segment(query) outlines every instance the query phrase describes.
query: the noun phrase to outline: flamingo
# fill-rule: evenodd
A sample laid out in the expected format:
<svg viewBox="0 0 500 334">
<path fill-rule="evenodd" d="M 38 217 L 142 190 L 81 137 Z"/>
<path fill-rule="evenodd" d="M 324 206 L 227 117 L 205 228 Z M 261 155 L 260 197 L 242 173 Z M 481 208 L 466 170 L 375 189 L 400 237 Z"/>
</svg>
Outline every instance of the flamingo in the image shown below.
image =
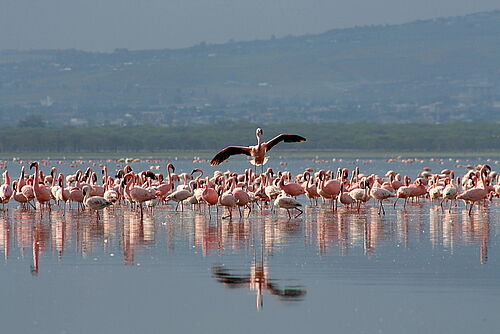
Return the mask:
<svg viewBox="0 0 500 334">
<path fill-rule="evenodd" d="M 218 200 L 218 195 L 216 190 L 210 187 L 209 186 L 209 179 L 210 178 L 206 177 L 206 181 L 204 185 L 203 191 L 201 195 L 202 199 L 206 202 L 208 206 L 209 216 L 211 219 L 210 207 L 217 204 Z"/>
<path fill-rule="evenodd" d="M 487 185 L 487 181 L 484 175 L 484 172 L 488 166 L 486 164 L 480 171 L 480 177 L 482 182 L 482 186 L 476 185 L 478 187 L 467 190 L 456 197 L 458 199 L 462 199 L 467 202 L 471 203 L 469 211 L 469 215 L 471 215 L 472 209 L 475 203 L 487 198 L 490 192 L 486 189 Z"/>
<path fill-rule="evenodd" d="M 96 211 L 98 221 L 100 217 L 99 212 L 99 211 L 113 204 L 112 202 L 108 201 L 103 197 L 99 196 L 93 196 L 91 195 L 92 191 L 92 187 L 88 185 L 87 185 L 83 187 L 84 200 L 83 201 L 85 207 L 92 210 Z"/>
<path fill-rule="evenodd" d="M 394 208 L 396 208 L 397 199 L 402 198 L 404 199 L 404 204 L 403 208 L 405 209 L 408 198 L 411 197 L 411 191 L 409 183 L 411 181 L 409 177 L 407 176 L 404 177 L 405 183 L 405 185 L 403 186 L 398 187 L 396 194 L 396 200 L 394 203 Z"/>
<path fill-rule="evenodd" d="M 283 190 L 280 195 L 276 198 L 274 202 L 274 206 L 277 207 L 286 209 L 290 220 L 291 218 L 290 210 L 295 209 L 299 211 L 299 212 L 295 217 L 295 218 L 302 214 L 304 212 L 298 207 L 302 207 L 301 203 L 292 197 L 286 196 L 286 194 Z"/>
<path fill-rule="evenodd" d="M 440 204 L 442 210 L 444 213 L 443 202 L 447 200 L 450 201 L 449 213 L 451 210 L 452 201 L 457 199 L 456 198 L 458 193 L 458 188 L 457 186 L 453 184 L 453 178 L 454 174 L 452 171 L 451 176 L 452 174 L 451 179 L 448 179 L 445 187 L 442 192 L 442 200 Z M 458 186 L 460 183 L 460 179 L 458 176 L 457 181 Z"/>
<path fill-rule="evenodd" d="M 278 187 L 288 195 L 294 197 L 299 196 L 306 193 L 304 189 L 300 184 L 292 182 L 288 182 L 287 184 L 283 183 L 285 182 L 285 175 L 284 177 L 283 175 L 278 183 Z"/>
<path fill-rule="evenodd" d="M 40 207 L 44 204 L 49 204 L 49 211 L 50 209 L 50 201 L 52 197 L 51 194 L 50 187 L 39 183 L 39 163 L 36 161 L 30 165 L 30 169 L 35 168 L 33 188 L 35 199 L 39 202 L 40 206 Z"/>
<path fill-rule="evenodd" d="M 367 196 L 369 199 L 368 194 L 368 187 L 369 189 L 368 181 L 364 180 L 360 183 L 361 188 L 357 188 L 353 189 L 349 192 L 349 194 L 357 203 L 357 212 L 360 213 L 360 210 L 361 202 L 366 202 Z"/>
<path fill-rule="evenodd" d="M 181 211 L 183 211 L 183 204 L 182 202 L 192 196 L 193 196 L 193 192 L 192 187 L 194 183 L 194 181 L 193 180 L 188 183 L 187 189 L 180 189 L 173 192 L 165 198 L 168 200 L 172 200 L 178 203 L 177 204 L 175 210 L 176 212 L 180 203 L 181 205 Z"/>
<path fill-rule="evenodd" d="M 4 205 L 8 203 L 13 194 L 13 190 L 11 185 L 10 182 L 10 178 L 8 174 L 8 173 L 7 169 L 3 174 L 4 179 L 5 183 L 0 186 L 0 200 L 2 203 Z"/>
<path fill-rule="evenodd" d="M 387 199 L 391 197 L 395 197 L 395 194 L 388 190 L 384 188 L 381 188 L 378 182 L 377 181 L 371 189 L 370 192 L 371 197 L 379 201 L 380 204 L 378 212 L 378 216 L 379 214 L 380 216 L 381 210 L 385 216 L 385 210 L 383 206 L 383 200 Z"/>
<path fill-rule="evenodd" d="M 228 159 L 231 155 L 244 154 L 252 157 L 253 159 L 250 163 L 256 166 L 263 166 L 269 158 L 264 155 L 273 147 L 282 141 L 287 142 L 302 142 L 306 141 L 306 138 L 293 134 L 281 134 L 266 142 L 262 142 L 261 136 L 263 132 L 261 128 L 256 128 L 257 145 L 244 147 L 245 146 L 229 146 L 223 149 L 216 154 L 210 163 L 213 167 Z"/>
<path fill-rule="evenodd" d="M 59 202 L 60 201 L 64 202 L 64 203 L 66 207 L 66 201 L 67 203 L 70 199 L 70 193 L 69 189 L 64 187 L 64 179 L 65 181 L 64 175 L 60 173 L 58 176 L 59 187 L 56 190 L 55 195 L 54 193 L 55 200 Z"/>
<path fill-rule="evenodd" d="M 126 185 L 125 192 L 129 197 L 133 201 L 131 202 L 139 203 L 141 218 L 143 217 L 143 203 L 156 198 L 156 194 L 153 189 L 147 189 L 142 187 L 134 186 L 134 176 L 131 171 L 130 173 L 126 174 L 124 178 L 124 184 Z"/>
<path fill-rule="evenodd" d="M 248 216 L 251 212 L 251 207 L 249 206 L 250 200 L 251 200 L 249 195 L 246 191 L 239 187 L 237 187 L 232 191 L 232 195 L 237 199 L 236 206 L 237 204 L 240 216 L 241 217 L 242 216 L 241 209 L 242 206 L 247 206 L 249 210 Z"/>
<path fill-rule="evenodd" d="M 327 174 L 326 171 L 320 171 L 319 178 L 320 181 L 318 185 L 318 193 L 324 200 L 328 199 L 332 201 L 332 209 L 336 210 L 335 209 L 335 203 L 339 194 L 340 194 L 340 189 L 341 183 L 338 179 L 329 180 L 325 179 Z"/>
<path fill-rule="evenodd" d="M 341 185 L 340 194 L 339 198 L 341 203 L 345 206 L 349 206 L 350 207 L 353 203 L 354 205 L 355 200 L 350 196 L 348 192 L 344 192 L 344 184 L 342 183 Z"/>
<path fill-rule="evenodd" d="M 76 181 L 76 185 L 75 186 L 68 189 L 69 193 L 70 201 L 78 203 L 77 206 L 78 210 L 80 210 L 78 206 L 83 204 L 84 197 L 80 182 L 81 180 L 82 173 L 79 169 L 76 174 L 74 182 Z M 71 202 L 70 203 L 70 208 L 71 206 Z M 68 180 L 68 178 L 65 179 Z"/>
<path fill-rule="evenodd" d="M 237 199 L 233 196 L 232 191 L 234 189 L 235 183 L 233 178 L 232 178 L 227 181 L 226 185 L 226 189 L 219 198 L 219 204 L 228 208 L 229 213 L 228 216 L 222 217 L 223 219 L 226 218 L 232 218 L 232 208 L 237 205 Z"/>
<path fill-rule="evenodd" d="M 310 199 L 311 203 L 311 205 L 313 204 L 313 200 L 315 201 L 317 206 L 317 199 L 319 196 L 317 189 L 317 185 L 314 183 L 314 179 L 311 176 L 310 172 L 306 171 L 303 175 L 304 181 L 302 184 L 302 186 L 306 192 L 306 196 Z"/>
<path fill-rule="evenodd" d="M 173 177 L 172 173 L 175 172 L 175 167 L 170 162 L 167 166 L 168 182 L 163 182 L 156 186 L 155 190 L 159 192 L 159 197 L 164 198 L 173 188 L 174 184 Z"/>
<path fill-rule="evenodd" d="M 103 197 L 107 200 L 113 203 L 117 202 L 119 200 L 120 196 L 118 192 L 112 186 L 112 181 L 109 177 L 105 182 L 105 191 Z"/>
</svg>

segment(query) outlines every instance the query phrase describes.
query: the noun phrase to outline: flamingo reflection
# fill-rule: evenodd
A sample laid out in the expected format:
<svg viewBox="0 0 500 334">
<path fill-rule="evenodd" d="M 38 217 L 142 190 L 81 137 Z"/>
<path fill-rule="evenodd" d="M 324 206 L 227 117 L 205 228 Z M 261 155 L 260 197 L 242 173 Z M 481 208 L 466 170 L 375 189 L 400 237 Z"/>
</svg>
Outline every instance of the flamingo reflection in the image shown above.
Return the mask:
<svg viewBox="0 0 500 334">
<path fill-rule="evenodd" d="M 232 274 L 231 270 L 219 264 L 212 266 L 212 272 L 213 276 L 217 281 L 230 288 L 246 288 L 256 292 L 256 307 L 259 311 L 263 306 L 263 294 L 266 293 L 276 296 L 283 301 L 302 301 L 307 291 L 299 286 L 291 286 L 280 288 L 273 280 L 269 278 L 268 267 L 265 256 L 266 246 L 266 232 L 268 224 L 263 219 L 259 233 L 261 233 L 260 258 L 257 257 L 257 249 L 254 247 L 254 255 L 249 274 Z M 256 247 L 256 239 L 252 244 Z"/>
<path fill-rule="evenodd" d="M 247 288 L 256 291 L 256 306 L 259 311 L 263 306 L 263 293 L 266 292 L 272 295 L 277 296 L 283 301 L 302 301 L 306 293 L 305 289 L 296 286 L 292 287 L 287 287 L 281 288 L 268 277 L 268 268 L 262 263 L 253 262 L 251 266 L 249 274 L 241 274 L 243 275 L 232 274 L 230 270 L 220 265 L 213 265 L 212 270 L 213 276 L 221 283 L 230 288 Z"/>
</svg>

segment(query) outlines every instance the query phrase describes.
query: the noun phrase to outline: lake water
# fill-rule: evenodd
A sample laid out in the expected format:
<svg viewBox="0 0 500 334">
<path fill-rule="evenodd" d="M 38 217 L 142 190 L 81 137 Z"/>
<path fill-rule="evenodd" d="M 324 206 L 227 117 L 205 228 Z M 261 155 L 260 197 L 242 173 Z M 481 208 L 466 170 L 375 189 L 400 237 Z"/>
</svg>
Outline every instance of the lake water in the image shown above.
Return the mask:
<svg viewBox="0 0 500 334">
<path fill-rule="evenodd" d="M 492 333 L 500 331 L 500 318 L 497 314 L 500 306 L 500 199 L 494 199 L 490 205 L 475 207 L 470 217 L 462 203 L 443 213 L 438 204 L 427 201 L 409 204 L 405 211 L 399 203 L 396 210 L 387 202 L 385 216 L 379 216 L 373 200 L 359 213 L 340 207 L 336 213 L 328 209 L 307 206 L 303 215 L 289 221 L 285 211 L 276 213 L 255 209 L 249 217 L 219 220 L 197 211 L 175 212 L 172 205 L 158 207 L 141 220 L 137 212 L 119 206 L 104 211 L 100 222 L 93 214 L 55 207 L 52 212 L 26 211 L 11 202 L 5 212 L 0 213 L 0 254 L 4 259 L 0 269 L 0 324 L 3 333 L 249 333 L 257 331 L 265 333 L 301 333 L 322 331 L 344 333 Z M 450 167 L 463 174 L 465 165 L 488 161 L 493 169 L 499 169 L 498 154 L 487 157 L 419 158 L 412 162 L 373 157 L 354 158 L 272 158 L 268 165 L 274 169 L 301 172 L 306 167 L 330 169 L 359 166 L 362 172 L 384 174 L 390 168 L 413 178 L 425 165 L 435 171 Z M 77 160 L 52 161 L 42 168 L 47 174 L 53 164 L 63 173 L 105 163 L 113 171 L 116 167 L 115 161 Z M 168 157 L 178 172 L 201 168 L 210 173 L 214 170 L 205 162 L 193 163 L 192 157 Z M 151 158 L 131 165 L 137 170 L 158 165 L 165 171 L 166 160 Z M 244 159 L 235 157 L 221 168 L 241 171 L 248 166 Z M 21 163 L 5 162 L 12 177 L 17 177 Z"/>
</svg>

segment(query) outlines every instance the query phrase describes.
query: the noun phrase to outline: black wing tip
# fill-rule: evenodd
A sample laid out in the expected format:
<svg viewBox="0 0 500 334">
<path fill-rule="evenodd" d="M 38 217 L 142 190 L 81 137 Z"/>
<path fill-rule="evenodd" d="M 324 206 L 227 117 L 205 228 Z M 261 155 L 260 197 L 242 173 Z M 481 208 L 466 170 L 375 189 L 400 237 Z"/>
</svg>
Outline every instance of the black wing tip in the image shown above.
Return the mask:
<svg viewBox="0 0 500 334">
<path fill-rule="evenodd" d="M 304 142 L 308 140 L 306 138 L 299 135 L 291 134 L 282 134 L 286 137 L 284 141 L 287 142 Z"/>
</svg>

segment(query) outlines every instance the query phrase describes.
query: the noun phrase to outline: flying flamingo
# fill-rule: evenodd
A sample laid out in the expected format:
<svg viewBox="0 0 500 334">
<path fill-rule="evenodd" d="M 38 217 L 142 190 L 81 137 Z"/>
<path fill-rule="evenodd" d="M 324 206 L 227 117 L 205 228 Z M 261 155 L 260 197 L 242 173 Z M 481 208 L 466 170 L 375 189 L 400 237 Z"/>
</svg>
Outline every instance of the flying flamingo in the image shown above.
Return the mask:
<svg viewBox="0 0 500 334">
<path fill-rule="evenodd" d="M 256 133 L 257 141 L 257 145 L 244 147 L 245 146 L 228 146 L 217 153 L 210 163 L 213 166 L 218 165 L 229 158 L 231 155 L 244 154 L 252 157 L 253 159 L 250 163 L 256 166 L 263 166 L 269 158 L 264 155 L 273 147 L 282 141 L 287 142 L 302 142 L 306 141 L 306 138 L 293 134 L 281 134 L 266 142 L 262 142 L 261 136 L 263 132 L 261 128 L 257 128 Z"/>
</svg>

